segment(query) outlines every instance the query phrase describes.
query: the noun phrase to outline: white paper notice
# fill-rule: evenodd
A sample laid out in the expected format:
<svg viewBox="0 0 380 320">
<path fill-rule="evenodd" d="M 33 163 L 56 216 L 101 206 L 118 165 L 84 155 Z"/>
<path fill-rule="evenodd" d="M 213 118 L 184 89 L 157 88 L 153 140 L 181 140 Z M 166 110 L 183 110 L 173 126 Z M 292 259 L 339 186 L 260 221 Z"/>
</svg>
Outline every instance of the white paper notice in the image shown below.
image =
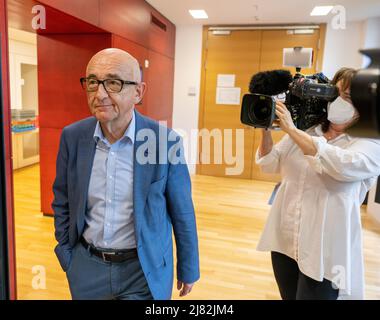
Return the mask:
<svg viewBox="0 0 380 320">
<path fill-rule="evenodd" d="M 233 74 L 218 74 L 217 79 L 217 87 L 226 87 L 231 88 L 235 87 L 235 75 Z"/>
<path fill-rule="evenodd" d="M 242 88 L 217 88 L 216 99 L 216 104 L 231 105 L 240 105 L 241 89 Z"/>
</svg>

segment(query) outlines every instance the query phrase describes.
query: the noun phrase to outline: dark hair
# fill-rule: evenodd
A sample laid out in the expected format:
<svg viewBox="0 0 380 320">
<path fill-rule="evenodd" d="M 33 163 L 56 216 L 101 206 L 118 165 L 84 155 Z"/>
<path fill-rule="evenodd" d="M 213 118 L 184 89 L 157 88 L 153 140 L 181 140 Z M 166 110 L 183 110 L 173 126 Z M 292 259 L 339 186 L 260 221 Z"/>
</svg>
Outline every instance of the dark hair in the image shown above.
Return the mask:
<svg viewBox="0 0 380 320">
<path fill-rule="evenodd" d="M 332 80 L 331 79 L 331 84 L 335 85 L 340 81 L 342 81 L 342 90 L 344 91 L 351 86 L 351 82 L 357 71 L 353 68 L 343 67 L 336 72 Z M 324 133 L 328 131 L 330 125 L 330 121 L 327 118 L 327 113 L 321 120 L 321 126 L 322 130 Z"/>
</svg>

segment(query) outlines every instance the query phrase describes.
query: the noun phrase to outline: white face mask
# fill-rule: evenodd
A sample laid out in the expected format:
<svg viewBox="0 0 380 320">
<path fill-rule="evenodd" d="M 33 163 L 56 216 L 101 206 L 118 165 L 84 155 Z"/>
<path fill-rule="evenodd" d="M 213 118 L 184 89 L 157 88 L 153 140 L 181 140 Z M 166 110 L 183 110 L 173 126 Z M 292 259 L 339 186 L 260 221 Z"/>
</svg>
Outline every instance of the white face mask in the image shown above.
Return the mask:
<svg viewBox="0 0 380 320">
<path fill-rule="evenodd" d="M 343 124 L 348 122 L 353 119 L 353 118 L 355 114 L 355 109 L 352 104 L 351 104 L 339 96 L 337 99 L 332 102 L 328 104 L 327 113 L 328 111 L 328 119 L 331 123 L 338 124 Z"/>
</svg>

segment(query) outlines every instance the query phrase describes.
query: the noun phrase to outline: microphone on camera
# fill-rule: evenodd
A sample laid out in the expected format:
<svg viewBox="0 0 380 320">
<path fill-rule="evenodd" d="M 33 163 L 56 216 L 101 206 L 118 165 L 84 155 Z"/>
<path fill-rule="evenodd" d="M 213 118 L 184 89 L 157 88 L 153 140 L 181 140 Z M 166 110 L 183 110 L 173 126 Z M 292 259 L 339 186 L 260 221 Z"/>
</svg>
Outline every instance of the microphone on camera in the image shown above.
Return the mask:
<svg viewBox="0 0 380 320">
<path fill-rule="evenodd" d="M 255 74 L 252 78 L 250 83 L 249 88 L 250 93 L 255 94 L 260 94 L 272 96 L 277 95 L 286 91 L 289 90 L 289 84 L 294 80 L 289 70 L 283 70 L 279 69 L 279 70 L 266 71 Z"/>
</svg>

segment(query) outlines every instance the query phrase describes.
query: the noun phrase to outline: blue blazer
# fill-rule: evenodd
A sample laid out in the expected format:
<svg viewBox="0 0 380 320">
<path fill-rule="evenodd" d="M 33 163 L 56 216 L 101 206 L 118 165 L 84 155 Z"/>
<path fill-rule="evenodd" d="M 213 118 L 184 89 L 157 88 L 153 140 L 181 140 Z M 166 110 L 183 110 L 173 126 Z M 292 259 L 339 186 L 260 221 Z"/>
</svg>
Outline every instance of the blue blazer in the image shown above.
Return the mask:
<svg viewBox="0 0 380 320">
<path fill-rule="evenodd" d="M 199 264 L 198 242 L 195 216 L 191 193 L 191 183 L 186 163 L 182 161 L 177 164 L 163 161 L 159 162 L 160 156 L 159 151 L 161 146 L 161 160 L 164 153 L 169 159 L 175 154 L 179 155 L 184 160 L 182 144 L 180 137 L 173 131 L 142 115 L 135 111 L 136 127 L 136 136 L 141 129 L 151 129 L 155 134 L 156 138 L 145 141 L 137 141 L 143 139 L 135 139 L 134 148 L 134 182 L 133 187 L 135 234 L 139 259 L 154 299 L 171 299 L 173 283 L 173 256 L 172 229 L 175 237 L 177 250 L 177 279 L 186 283 L 192 283 L 200 279 Z M 96 148 L 96 144 L 93 136 L 97 121 L 95 117 L 90 117 L 65 127 L 62 132 L 57 160 L 55 181 L 53 186 L 54 198 L 52 205 L 54 211 L 55 235 L 58 242 L 55 252 L 64 271 L 69 268 L 72 250 L 78 242 L 85 228 L 85 219 L 89 182 Z M 156 159 L 156 163 L 140 164 L 136 159 L 136 153 L 139 147 L 147 158 Z M 166 143 L 158 144 L 159 135 L 164 133 Z M 174 134 L 176 141 L 172 140 Z"/>
</svg>

